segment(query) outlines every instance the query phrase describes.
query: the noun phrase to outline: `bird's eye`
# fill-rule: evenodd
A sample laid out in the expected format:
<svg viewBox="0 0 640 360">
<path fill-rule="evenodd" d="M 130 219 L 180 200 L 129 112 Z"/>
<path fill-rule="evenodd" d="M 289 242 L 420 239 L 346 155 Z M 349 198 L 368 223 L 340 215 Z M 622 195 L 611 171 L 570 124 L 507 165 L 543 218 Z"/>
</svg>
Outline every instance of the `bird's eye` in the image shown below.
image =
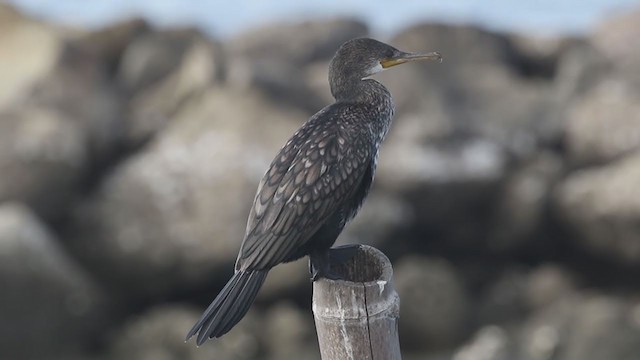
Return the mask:
<svg viewBox="0 0 640 360">
<path fill-rule="evenodd" d="M 387 50 L 385 54 L 385 58 L 390 59 L 388 58 L 392 58 L 394 54 L 392 50 Z"/>
</svg>

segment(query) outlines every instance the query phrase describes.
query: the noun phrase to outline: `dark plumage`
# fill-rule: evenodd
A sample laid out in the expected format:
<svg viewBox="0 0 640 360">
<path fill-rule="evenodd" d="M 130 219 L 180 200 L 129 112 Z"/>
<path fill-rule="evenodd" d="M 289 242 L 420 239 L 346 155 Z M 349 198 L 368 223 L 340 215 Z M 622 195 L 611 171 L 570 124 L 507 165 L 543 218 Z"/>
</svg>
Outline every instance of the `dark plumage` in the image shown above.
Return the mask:
<svg viewBox="0 0 640 360">
<path fill-rule="evenodd" d="M 414 60 L 441 59 L 437 52 L 422 55 L 406 53 L 373 39 L 354 39 L 342 45 L 331 62 L 329 72 L 330 90 L 337 101 L 312 116 L 291 138 L 276 156 L 260 183 L 249 217 L 245 234 L 236 263 L 234 275 L 187 335 L 187 339 L 198 333 L 197 344 L 201 344 L 208 338 L 217 338 L 228 332 L 247 312 L 270 269 L 276 265 L 309 255 L 313 270 L 313 279 L 333 276 L 328 268 L 328 251 L 346 225 L 356 214 L 369 191 L 375 173 L 379 147 L 388 131 L 394 111 L 391 95 L 383 85 L 368 77 L 388 67 Z"/>
</svg>

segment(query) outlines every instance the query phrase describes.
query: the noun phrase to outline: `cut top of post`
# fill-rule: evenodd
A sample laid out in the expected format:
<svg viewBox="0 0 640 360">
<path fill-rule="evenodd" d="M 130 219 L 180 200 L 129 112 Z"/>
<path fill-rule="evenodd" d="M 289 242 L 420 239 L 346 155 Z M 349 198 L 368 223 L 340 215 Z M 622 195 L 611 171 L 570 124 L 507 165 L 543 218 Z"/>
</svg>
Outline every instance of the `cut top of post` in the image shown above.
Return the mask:
<svg viewBox="0 0 640 360">
<path fill-rule="evenodd" d="M 393 270 L 390 261 L 381 251 L 371 246 L 359 245 L 356 255 L 349 260 L 341 264 L 331 263 L 331 270 L 345 280 L 320 279 L 314 283 L 314 293 L 313 310 L 316 317 L 339 318 L 344 320 L 370 318 L 383 313 L 387 316 L 398 316 L 399 310 L 399 300 L 392 283 Z M 367 307 L 363 308 L 354 303 L 357 299 L 346 294 L 361 294 L 366 296 Z"/>
</svg>

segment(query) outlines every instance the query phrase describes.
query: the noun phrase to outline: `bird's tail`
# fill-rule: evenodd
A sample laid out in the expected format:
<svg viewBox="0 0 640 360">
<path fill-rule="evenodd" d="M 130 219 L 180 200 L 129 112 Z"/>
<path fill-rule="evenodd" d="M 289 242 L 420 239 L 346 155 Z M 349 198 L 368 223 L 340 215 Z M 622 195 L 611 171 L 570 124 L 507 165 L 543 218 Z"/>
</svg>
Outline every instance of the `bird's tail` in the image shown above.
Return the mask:
<svg viewBox="0 0 640 360">
<path fill-rule="evenodd" d="M 225 334 L 244 317 L 255 298 L 266 277 L 268 270 L 258 270 L 254 271 L 237 271 L 222 290 L 205 311 L 200 319 L 187 334 L 186 340 L 188 340 L 197 333 L 197 345 L 200 345 L 209 338 L 218 338 Z"/>
</svg>

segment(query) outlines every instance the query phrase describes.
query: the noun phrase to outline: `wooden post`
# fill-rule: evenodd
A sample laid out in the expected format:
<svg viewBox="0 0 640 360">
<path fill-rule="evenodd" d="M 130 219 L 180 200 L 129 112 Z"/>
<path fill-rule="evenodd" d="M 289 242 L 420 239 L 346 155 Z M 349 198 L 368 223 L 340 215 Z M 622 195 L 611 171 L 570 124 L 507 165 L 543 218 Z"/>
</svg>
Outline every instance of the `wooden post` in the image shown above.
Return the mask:
<svg viewBox="0 0 640 360">
<path fill-rule="evenodd" d="M 400 360 L 401 356 L 398 336 L 399 298 L 393 286 L 392 276 L 393 272 L 390 261 L 382 252 L 372 247 L 362 245 L 355 256 L 344 264 L 338 265 L 332 264 L 332 270 L 346 280 L 336 280 L 321 279 L 313 283 L 313 310 L 322 360 Z"/>
</svg>

